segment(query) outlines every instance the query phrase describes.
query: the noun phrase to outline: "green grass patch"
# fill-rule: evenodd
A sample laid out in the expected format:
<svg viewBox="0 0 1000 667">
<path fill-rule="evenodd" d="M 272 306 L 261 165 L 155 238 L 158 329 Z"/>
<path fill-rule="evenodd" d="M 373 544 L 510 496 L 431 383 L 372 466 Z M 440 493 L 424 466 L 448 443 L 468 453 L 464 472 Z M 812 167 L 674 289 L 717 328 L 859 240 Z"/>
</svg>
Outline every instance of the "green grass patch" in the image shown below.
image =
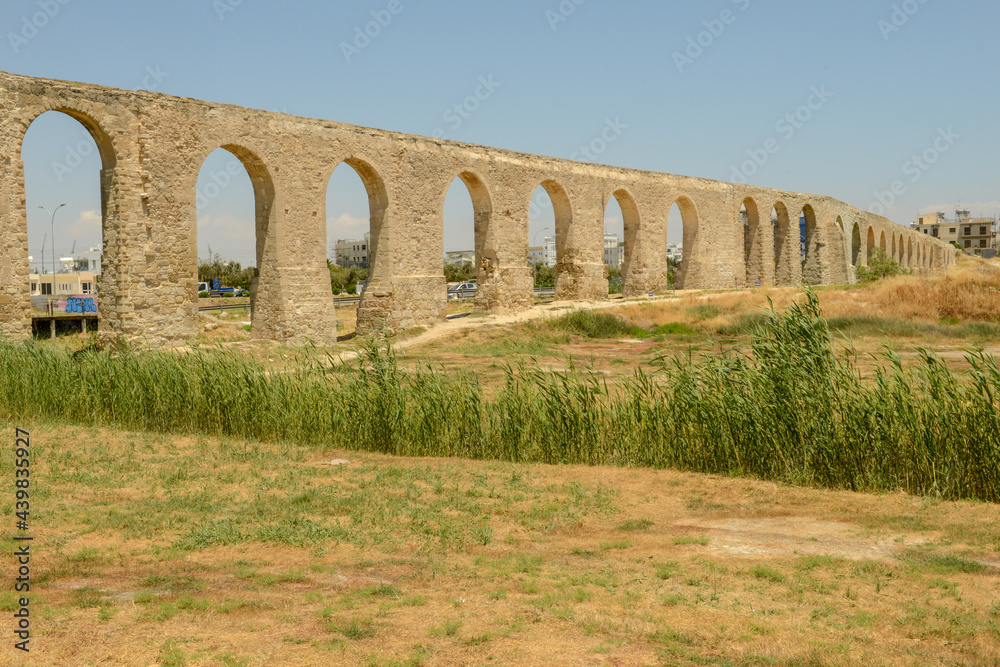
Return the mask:
<svg viewBox="0 0 1000 667">
<path fill-rule="evenodd" d="M 904 556 L 907 561 L 920 568 L 936 574 L 946 575 L 953 574 L 976 574 L 984 572 L 987 568 L 984 564 L 974 560 L 950 554 L 938 554 L 924 550 L 915 549 L 910 551 Z"/>
<path fill-rule="evenodd" d="M 655 523 L 651 520 L 643 518 L 644 519 L 634 519 L 623 522 L 616 526 L 616 530 L 626 532 L 641 532 L 649 530 Z"/>
<path fill-rule="evenodd" d="M 786 579 L 785 575 L 778 571 L 770 567 L 762 565 L 757 565 L 750 570 L 750 574 L 756 579 L 773 583 L 783 583 Z"/>
</svg>

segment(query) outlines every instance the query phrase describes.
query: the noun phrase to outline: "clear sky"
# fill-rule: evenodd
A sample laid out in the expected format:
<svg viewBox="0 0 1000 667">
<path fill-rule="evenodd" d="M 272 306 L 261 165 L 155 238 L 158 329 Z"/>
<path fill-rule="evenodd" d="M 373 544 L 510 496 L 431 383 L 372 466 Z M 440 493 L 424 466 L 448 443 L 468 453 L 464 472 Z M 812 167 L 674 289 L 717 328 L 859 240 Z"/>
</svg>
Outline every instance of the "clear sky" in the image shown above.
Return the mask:
<svg viewBox="0 0 1000 667">
<path fill-rule="evenodd" d="M 445 134 L 448 138 L 528 152 L 609 164 L 829 195 L 907 225 L 920 212 L 968 207 L 981 216 L 1000 214 L 996 159 L 1000 151 L 1000 50 L 997 46 L 1000 6 L 995 0 L 770 0 L 713 0 L 694 3 L 659 0 L 512 0 L 457 3 L 434 0 L 331 2 L 240 0 L 100 0 L 6 0 L 0 7 L 0 69 L 10 72 L 166 93 L 424 135 Z M 24 145 L 29 211 L 29 242 L 36 261 L 51 219 L 36 207 L 69 204 L 56 218 L 56 252 L 100 244 L 98 158 L 77 122 L 50 112 L 32 125 Z M 252 263 L 253 209 L 249 180 L 243 175 L 215 197 L 204 196 L 199 215 L 199 249 Z M 358 236 L 367 229 L 367 200 L 359 179 L 346 166 L 339 168 L 329 191 L 330 239 Z M 472 248 L 472 207 L 462 187 L 453 189 L 446 209 L 446 249 Z M 223 151 L 206 161 L 198 189 L 214 195 L 209 176 L 233 159 Z M 376 17 L 387 23 L 369 43 L 354 39 Z M 531 236 L 551 223 L 542 205 L 531 223 Z M 582 153 L 612 123 L 614 141 Z M 607 229 L 620 232 L 620 215 L 612 205 Z"/>
</svg>

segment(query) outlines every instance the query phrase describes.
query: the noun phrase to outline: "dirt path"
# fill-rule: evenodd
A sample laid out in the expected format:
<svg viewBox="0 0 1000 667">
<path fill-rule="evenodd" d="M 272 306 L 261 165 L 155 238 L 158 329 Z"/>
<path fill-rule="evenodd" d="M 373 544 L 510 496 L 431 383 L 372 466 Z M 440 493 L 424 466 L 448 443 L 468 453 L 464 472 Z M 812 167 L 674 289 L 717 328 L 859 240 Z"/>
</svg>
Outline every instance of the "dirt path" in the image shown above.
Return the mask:
<svg viewBox="0 0 1000 667">
<path fill-rule="evenodd" d="M 644 302 L 667 301 L 698 293 L 697 292 L 677 292 L 668 296 L 639 300 L 635 299 L 627 301 L 621 299 L 598 303 L 556 301 L 535 307 L 530 310 L 511 315 L 481 315 L 477 314 L 453 316 L 446 322 L 434 326 L 418 335 L 393 343 L 393 348 L 397 351 L 414 347 L 442 338 L 451 336 L 464 330 L 481 328 L 491 326 L 502 326 L 555 317 L 571 310 L 600 310 L 619 307 L 623 305 Z M 338 355 L 341 362 L 357 358 L 358 353 L 355 349 Z"/>
</svg>

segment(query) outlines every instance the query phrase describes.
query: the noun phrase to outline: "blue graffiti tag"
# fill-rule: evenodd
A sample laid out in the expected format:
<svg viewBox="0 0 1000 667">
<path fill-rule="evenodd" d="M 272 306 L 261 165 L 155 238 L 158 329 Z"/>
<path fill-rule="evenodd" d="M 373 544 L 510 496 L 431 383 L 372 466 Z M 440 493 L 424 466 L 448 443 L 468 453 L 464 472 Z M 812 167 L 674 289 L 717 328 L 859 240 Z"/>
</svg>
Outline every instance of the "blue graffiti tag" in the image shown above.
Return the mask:
<svg viewBox="0 0 1000 667">
<path fill-rule="evenodd" d="M 67 299 L 65 312 L 69 314 L 98 313 L 97 306 L 93 298 L 72 297 Z"/>
</svg>

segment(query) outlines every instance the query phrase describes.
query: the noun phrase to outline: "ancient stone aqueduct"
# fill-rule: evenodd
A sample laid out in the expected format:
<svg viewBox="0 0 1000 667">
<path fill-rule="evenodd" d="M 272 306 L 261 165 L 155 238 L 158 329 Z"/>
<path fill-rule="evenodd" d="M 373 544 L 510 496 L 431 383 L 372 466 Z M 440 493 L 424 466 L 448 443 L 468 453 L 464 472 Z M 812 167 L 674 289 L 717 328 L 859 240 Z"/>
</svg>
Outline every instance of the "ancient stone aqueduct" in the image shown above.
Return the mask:
<svg viewBox="0 0 1000 667">
<path fill-rule="evenodd" d="M 163 95 L 0 73 L 0 332 L 9 339 L 27 340 L 32 325 L 22 139 L 35 118 L 53 109 L 80 121 L 94 138 L 102 157 L 103 269 L 100 287 L 101 328 L 154 345 L 182 345 L 198 335 L 196 183 L 204 160 L 217 148 L 226 148 L 246 166 L 255 190 L 258 273 L 254 290 L 253 338 L 330 345 L 336 342 L 336 322 L 326 264 L 326 191 L 334 169 L 345 161 L 360 174 L 370 197 L 373 265 L 358 315 L 360 328 L 398 330 L 446 319 L 446 286 L 443 274 L 443 206 L 450 184 L 459 176 L 468 187 L 474 204 L 480 309 L 501 314 L 533 306 L 532 270 L 528 265 L 528 211 L 534 191 L 541 184 L 552 198 L 556 219 L 558 297 L 565 300 L 596 301 L 608 299 L 603 238 L 605 207 L 612 197 L 618 200 L 625 218 L 625 294 L 656 292 L 667 289 L 666 218 L 676 202 L 684 222 L 684 255 L 677 286 L 685 289 L 764 285 L 843 284 L 854 280 L 854 267 L 879 247 L 919 274 L 938 273 L 954 261 L 954 251 L 946 244 L 830 198 L 658 173 L 588 164 Z M 801 258 L 798 219 L 803 212 L 807 221 L 805 260 Z"/>
</svg>

